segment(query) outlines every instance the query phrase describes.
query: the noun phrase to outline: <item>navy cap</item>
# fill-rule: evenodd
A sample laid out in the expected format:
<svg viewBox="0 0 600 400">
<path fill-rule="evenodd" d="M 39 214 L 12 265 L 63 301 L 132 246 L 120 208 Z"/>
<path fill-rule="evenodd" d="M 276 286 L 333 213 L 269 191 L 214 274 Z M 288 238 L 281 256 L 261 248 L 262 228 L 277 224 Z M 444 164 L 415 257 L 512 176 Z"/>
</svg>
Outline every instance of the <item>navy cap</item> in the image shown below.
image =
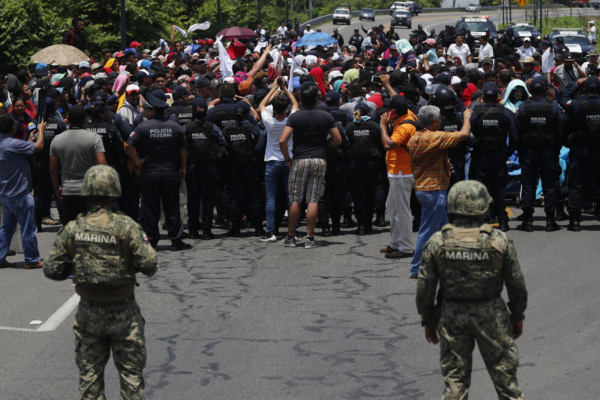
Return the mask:
<svg viewBox="0 0 600 400">
<path fill-rule="evenodd" d="M 326 94 L 325 98 L 325 102 L 329 104 L 337 104 L 341 98 L 340 94 L 335 91 L 330 91 Z"/>
<path fill-rule="evenodd" d="M 196 98 L 191 102 L 192 112 L 197 113 L 205 114 L 208 110 L 208 105 L 205 99 L 201 98 Z"/>
<path fill-rule="evenodd" d="M 314 86 L 316 87 L 318 85 L 313 81 L 305 81 L 301 86 L 301 90 L 304 90 L 309 87 Z"/>
<path fill-rule="evenodd" d="M 109 106 L 104 103 L 105 102 L 99 101 L 97 101 L 93 103 L 93 110 L 94 114 L 97 114 L 104 111 L 112 111 L 112 107 Z"/>
<path fill-rule="evenodd" d="M 172 91 L 174 95 L 180 95 L 182 96 L 191 94 L 185 87 L 181 86 L 176 86 L 174 87 L 173 87 Z"/>
<path fill-rule="evenodd" d="M 47 97 L 46 100 L 46 111 L 52 111 L 56 110 L 56 102 L 53 98 Z"/>
<path fill-rule="evenodd" d="M 320 110 L 325 111 L 329 113 L 330 111 L 329 106 L 327 104 L 323 103 L 318 103 L 315 108 Z"/>
<path fill-rule="evenodd" d="M 530 91 L 533 93 L 543 93 L 546 89 L 548 85 L 548 82 L 546 78 L 542 76 L 537 76 L 531 81 L 530 86 Z"/>
<path fill-rule="evenodd" d="M 583 87 L 587 90 L 598 91 L 600 88 L 600 80 L 595 76 L 589 76 L 585 81 Z"/>
<path fill-rule="evenodd" d="M 152 96 L 164 102 L 167 102 L 168 99 L 165 93 L 160 90 L 155 90 L 151 92 Z"/>
<path fill-rule="evenodd" d="M 197 88 L 203 88 L 208 87 L 211 89 L 215 90 L 217 87 L 210 82 L 207 78 L 203 77 L 196 77 L 193 82 L 196 89 Z"/>
<path fill-rule="evenodd" d="M 112 71 L 109 75 L 108 73 L 108 78 L 112 79 L 116 79 L 117 78 L 119 74 L 115 71 Z"/>
<path fill-rule="evenodd" d="M 146 100 L 148 105 L 155 108 L 168 108 L 168 103 L 166 103 L 166 97 L 160 90 L 156 90 L 146 95 Z M 164 100 L 156 96 L 160 93 L 164 99 Z"/>
<path fill-rule="evenodd" d="M 251 108 L 249 104 L 244 101 L 238 101 L 235 106 L 235 110 L 236 114 L 240 112 L 245 116 L 249 114 Z"/>
<path fill-rule="evenodd" d="M 408 103 L 406 99 L 402 96 L 396 95 L 391 98 L 389 105 L 389 108 L 395 110 L 398 115 L 398 116 L 402 116 L 406 114 L 407 114 L 408 108 Z"/>
<path fill-rule="evenodd" d="M 106 103 L 108 100 L 108 95 L 104 92 L 101 91 L 97 92 L 93 95 L 92 100 L 94 102 L 102 102 Z"/>
<path fill-rule="evenodd" d="M 499 93 L 499 89 L 497 85 L 493 82 L 489 82 L 484 85 L 483 90 L 482 89 L 484 98 L 496 97 Z"/>
<path fill-rule="evenodd" d="M 354 111 L 360 111 L 362 116 L 368 116 L 371 114 L 371 110 L 369 106 L 366 103 L 362 102 L 361 103 L 357 103 L 354 109 Z"/>
<path fill-rule="evenodd" d="M 433 81 L 441 83 L 446 85 L 450 85 L 451 83 L 451 77 L 448 73 L 444 72 L 439 74 L 434 77 Z"/>
<path fill-rule="evenodd" d="M 154 75 L 154 71 L 140 70 L 139 70 L 137 74 L 137 76 L 138 80 L 142 80 L 147 77 L 153 77 Z"/>
<path fill-rule="evenodd" d="M 471 99 L 471 101 L 474 101 L 482 97 L 482 93 L 483 94 L 481 90 L 477 90 L 472 94 Z"/>
<path fill-rule="evenodd" d="M 255 104 L 260 104 L 265 97 L 267 96 L 268 92 L 264 89 L 259 89 L 255 91 L 253 95 Z"/>
</svg>

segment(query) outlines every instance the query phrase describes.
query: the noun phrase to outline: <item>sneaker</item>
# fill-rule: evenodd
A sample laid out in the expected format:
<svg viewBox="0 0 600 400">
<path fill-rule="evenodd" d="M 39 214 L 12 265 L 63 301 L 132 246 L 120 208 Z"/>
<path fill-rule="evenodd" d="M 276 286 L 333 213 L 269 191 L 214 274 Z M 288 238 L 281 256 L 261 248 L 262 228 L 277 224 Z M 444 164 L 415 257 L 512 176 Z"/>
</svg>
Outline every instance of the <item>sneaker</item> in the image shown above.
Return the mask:
<svg viewBox="0 0 600 400">
<path fill-rule="evenodd" d="M 282 246 L 287 247 L 296 247 L 297 242 L 299 239 L 298 237 L 294 237 L 288 240 L 288 237 L 286 233 L 286 236 L 279 242 Z"/>
<path fill-rule="evenodd" d="M 271 232 L 266 232 L 265 235 L 260 238 L 260 241 L 263 242 L 273 242 L 277 241 L 277 239 L 275 235 Z"/>
<path fill-rule="evenodd" d="M 313 239 L 309 239 L 308 237 L 306 238 L 305 239 L 305 245 L 304 247 L 308 249 L 311 248 L 321 247 L 320 246 L 320 245 L 313 236 Z"/>
</svg>

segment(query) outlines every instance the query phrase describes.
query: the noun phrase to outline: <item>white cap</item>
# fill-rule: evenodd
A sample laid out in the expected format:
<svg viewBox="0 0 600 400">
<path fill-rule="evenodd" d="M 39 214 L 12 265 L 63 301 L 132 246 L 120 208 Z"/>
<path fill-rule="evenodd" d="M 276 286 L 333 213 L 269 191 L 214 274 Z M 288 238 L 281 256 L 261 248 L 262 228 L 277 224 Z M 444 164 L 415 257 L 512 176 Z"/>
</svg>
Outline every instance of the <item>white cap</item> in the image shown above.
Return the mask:
<svg viewBox="0 0 600 400">
<path fill-rule="evenodd" d="M 295 58 L 297 65 L 298 63 L 299 67 L 306 58 L 305 56 L 301 55 L 297 55 L 293 58 Z"/>
<path fill-rule="evenodd" d="M 229 84 L 234 84 L 235 82 L 234 78 L 232 77 L 226 77 L 225 79 L 224 77 L 224 82 L 231 83 Z"/>
<path fill-rule="evenodd" d="M 523 40 L 523 42 L 530 42 L 531 41 L 530 37 L 525 37 Z"/>
<path fill-rule="evenodd" d="M 90 68 L 90 65 L 88 61 L 83 61 L 79 63 L 79 68 Z"/>
<path fill-rule="evenodd" d="M 138 85 L 134 84 L 129 84 L 126 88 L 126 93 L 132 93 L 130 92 L 135 91 L 140 92 L 140 89 Z"/>
<path fill-rule="evenodd" d="M 451 85 L 460 84 L 462 79 L 457 76 L 453 76 L 451 79 Z"/>
<path fill-rule="evenodd" d="M 595 21 L 594 20 L 590 20 L 589 22 L 588 20 L 588 24 L 595 24 Z"/>
<path fill-rule="evenodd" d="M 106 77 L 108 77 L 106 73 L 102 72 L 99 73 L 95 75 L 94 74 L 94 79 L 108 78 Z"/>
<path fill-rule="evenodd" d="M 329 81 L 333 81 L 336 78 L 343 78 L 343 74 L 339 71 L 335 70 L 330 72 L 328 77 Z"/>
<path fill-rule="evenodd" d="M 339 59 L 340 57 L 339 53 L 335 52 L 337 53 L 334 53 L 332 57 L 332 61 L 335 61 Z"/>
<path fill-rule="evenodd" d="M 300 76 L 307 75 L 309 74 L 307 69 L 301 67 L 297 67 L 293 72 L 293 76 Z"/>
</svg>

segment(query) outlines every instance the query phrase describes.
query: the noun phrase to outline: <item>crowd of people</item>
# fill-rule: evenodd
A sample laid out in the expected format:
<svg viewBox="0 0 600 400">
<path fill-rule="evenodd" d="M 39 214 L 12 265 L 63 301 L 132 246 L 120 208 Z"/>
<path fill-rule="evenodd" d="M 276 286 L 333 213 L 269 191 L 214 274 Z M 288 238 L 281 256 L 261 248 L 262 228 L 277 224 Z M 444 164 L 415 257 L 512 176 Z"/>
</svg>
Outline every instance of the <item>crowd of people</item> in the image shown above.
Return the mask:
<svg viewBox="0 0 600 400">
<path fill-rule="evenodd" d="M 112 206 L 140 223 L 154 248 L 159 244 L 161 210 L 172 251 L 192 247 L 182 239 L 214 239 L 213 223 L 226 228 L 228 237 L 238 237 L 249 227 L 262 242 L 279 242 L 285 246 L 316 247 L 315 228 L 326 238 L 351 228 L 359 236 L 386 225 L 386 210 L 390 225 L 390 242 L 380 250 L 388 259 L 412 257 L 410 277 L 417 278 L 423 244 L 448 221 L 445 204 L 447 190 L 459 180 L 474 179 L 484 183 L 494 200 L 486 219 L 509 231 L 505 194 L 509 182 L 507 160 L 519 165 L 523 212 L 517 229 L 533 232 L 533 206 L 543 197 L 547 232 L 561 229 L 556 221 L 569 220 L 568 230 L 579 231 L 582 211 L 598 213 L 599 196 L 600 112 L 598 53 L 593 49 L 584 65 L 578 65 L 559 36 L 553 44 L 546 38 L 534 49 L 527 37 L 517 49 L 510 33 L 496 39 L 485 33 L 476 52 L 474 39 L 468 31 L 455 32 L 451 25 L 438 34 L 424 31 L 421 25 L 406 39 L 380 25 L 364 31 L 365 39 L 357 28 L 347 43 L 335 28 L 331 45 L 296 46 L 299 39 L 316 31 L 287 20 L 273 34 L 258 25 L 253 38 L 232 39 L 226 47 L 221 38 L 203 38 L 194 33 L 189 41 L 177 40 L 174 26 L 170 40 L 146 45 L 133 41 L 128 49 L 103 51 L 97 58 L 68 65 L 38 64 L 0 73 L 0 128 L 5 145 L 0 150 L 2 183 L 0 193 L 5 215 L 0 234 L 0 262 L 7 267 L 6 255 L 17 222 L 21 225 L 26 259 L 33 266 L 41 266 L 34 237 L 46 225 L 65 225 L 87 210 L 87 200 L 80 195 L 84 174 L 92 165 L 105 164 L 117 170 L 123 191 Z M 73 18 L 73 29 L 66 32 L 62 43 L 89 53 L 82 18 Z M 180 184 L 187 188 L 188 232 L 184 231 L 179 202 Z M 301 240 L 298 228 L 305 217 L 308 235 Z M 55 201 L 60 221 L 51 218 L 51 202 Z M 282 223 L 289 227 L 279 239 Z M 411 233 L 419 232 L 415 244 Z"/>
</svg>

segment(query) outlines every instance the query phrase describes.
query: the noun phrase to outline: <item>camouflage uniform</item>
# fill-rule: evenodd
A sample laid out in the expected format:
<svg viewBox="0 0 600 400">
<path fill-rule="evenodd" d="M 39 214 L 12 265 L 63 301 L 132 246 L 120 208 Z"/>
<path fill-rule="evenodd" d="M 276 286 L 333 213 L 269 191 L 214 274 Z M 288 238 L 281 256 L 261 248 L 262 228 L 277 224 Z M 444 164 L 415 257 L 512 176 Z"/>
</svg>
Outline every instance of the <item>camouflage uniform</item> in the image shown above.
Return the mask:
<svg viewBox="0 0 600 400">
<path fill-rule="evenodd" d="M 466 181 L 455 185 L 449 195 L 449 213 L 458 214 L 453 225 L 446 225 L 428 241 L 424 249 L 417 290 L 417 307 L 425 327 L 437 326 L 441 344 L 440 364 L 446 387 L 442 399 L 467 399 L 471 381 L 472 353 L 476 341 L 500 400 L 525 399 L 517 383 L 516 372 L 518 364 L 518 352 L 511 335 L 511 323 L 523 321 L 527 302 L 527 292 L 513 243 L 504 233 L 475 219 L 462 216 L 483 216 L 491 200 L 484 186 L 478 182 Z M 504 283 L 507 287 L 509 315 L 501 295 Z M 483 203 L 474 201 L 481 195 L 485 195 Z M 434 305 L 439 280 L 438 304 Z"/>
<path fill-rule="evenodd" d="M 44 268 L 45 275 L 52 280 L 65 280 L 72 274 L 76 289 L 81 297 L 74 323 L 76 363 L 80 371 L 80 399 L 104 399 L 104 369 L 109 359 L 111 348 L 116 367 L 120 375 L 121 399 L 144 399 L 144 387 L 143 370 L 146 360 L 143 317 L 133 295 L 133 289 L 136 283 L 135 273 L 140 272 L 148 276 L 154 275 L 157 269 L 156 254 L 140 226 L 127 216 L 115 213 L 106 208 L 95 206 L 86 215 L 80 214 L 76 220 L 69 223 L 59 232 Z M 121 192 L 117 173 L 109 166 L 95 166 L 86 173 L 82 190 L 83 196 L 96 196 L 117 197 Z"/>
</svg>

